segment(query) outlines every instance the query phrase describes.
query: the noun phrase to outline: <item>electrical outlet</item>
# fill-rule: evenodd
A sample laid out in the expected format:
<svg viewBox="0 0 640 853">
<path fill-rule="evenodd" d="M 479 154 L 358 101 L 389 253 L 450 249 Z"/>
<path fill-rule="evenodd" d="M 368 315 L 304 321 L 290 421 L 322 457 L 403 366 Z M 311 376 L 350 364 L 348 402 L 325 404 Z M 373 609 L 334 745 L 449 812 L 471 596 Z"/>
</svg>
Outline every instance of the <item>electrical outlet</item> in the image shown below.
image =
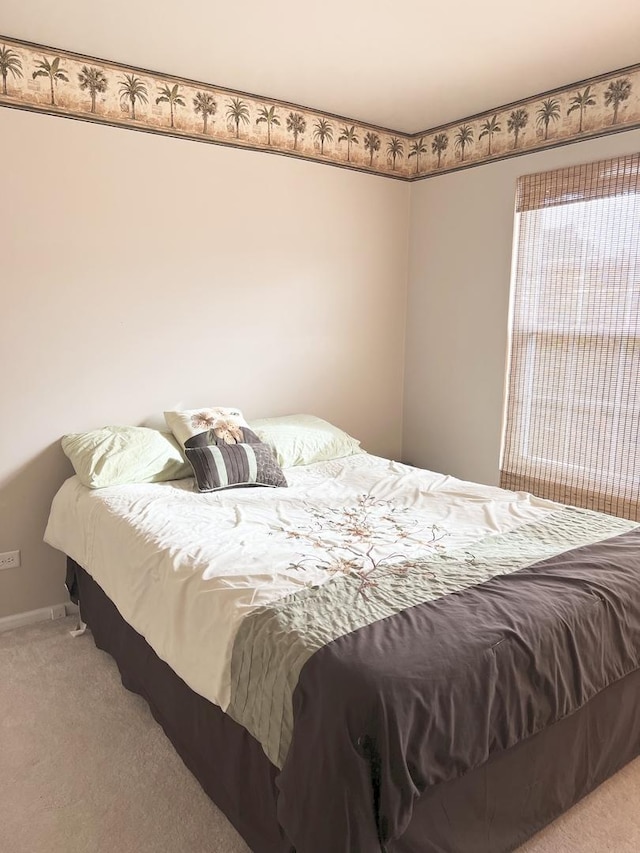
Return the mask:
<svg viewBox="0 0 640 853">
<path fill-rule="evenodd" d="M 51 618 L 53 620 L 63 618 L 66 616 L 66 609 L 64 604 L 59 605 L 55 605 L 50 608 Z"/>
<path fill-rule="evenodd" d="M 20 559 L 20 550 L 11 551 L 0 553 L 0 570 L 14 568 L 21 566 Z"/>
</svg>

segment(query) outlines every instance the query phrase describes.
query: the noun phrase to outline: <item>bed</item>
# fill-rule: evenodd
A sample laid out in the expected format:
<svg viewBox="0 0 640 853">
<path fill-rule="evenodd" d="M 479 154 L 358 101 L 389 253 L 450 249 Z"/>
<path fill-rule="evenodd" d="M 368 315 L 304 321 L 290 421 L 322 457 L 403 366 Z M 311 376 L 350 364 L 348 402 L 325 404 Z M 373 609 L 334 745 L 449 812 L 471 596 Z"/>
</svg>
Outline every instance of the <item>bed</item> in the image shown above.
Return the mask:
<svg viewBox="0 0 640 853">
<path fill-rule="evenodd" d="M 194 491 L 192 479 L 87 490 L 75 476 L 66 481 L 54 499 L 45 539 L 68 556 L 67 584 L 98 644 L 116 659 L 125 686 L 143 695 L 181 757 L 256 853 L 500 853 L 511 850 L 640 753 L 640 527 L 632 522 L 444 476 L 359 452 L 353 456 L 285 470 L 288 489 L 243 489 L 202 495 Z"/>
</svg>

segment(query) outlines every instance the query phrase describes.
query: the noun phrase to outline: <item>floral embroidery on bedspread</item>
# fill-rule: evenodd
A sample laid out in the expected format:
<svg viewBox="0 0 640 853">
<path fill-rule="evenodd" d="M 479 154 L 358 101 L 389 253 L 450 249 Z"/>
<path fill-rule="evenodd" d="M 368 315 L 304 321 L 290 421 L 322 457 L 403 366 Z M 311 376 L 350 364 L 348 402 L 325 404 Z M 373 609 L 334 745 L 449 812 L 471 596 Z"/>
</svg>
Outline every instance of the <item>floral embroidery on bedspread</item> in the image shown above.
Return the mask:
<svg viewBox="0 0 640 853">
<path fill-rule="evenodd" d="M 428 572 L 424 559 L 432 553 L 444 551 L 443 541 L 449 534 L 444 528 L 436 524 L 427 524 L 410 509 L 388 500 L 379 499 L 368 493 L 358 496 L 355 503 L 341 507 L 321 507 L 306 503 L 304 509 L 308 519 L 306 523 L 298 523 L 295 530 L 279 529 L 288 539 L 297 541 L 301 547 L 310 546 L 317 551 L 312 554 L 302 552 L 301 558 L 290 564 L 290 568 L 304 571 L 309 568 L 324 570 L 330 575 L 349 575 L 359 579 L 358 592 L 366 597 L 367 591 L 375 588 L 380 577 L 388 573 L 403 577 L 413 568 Z M 398 550 L 383 556 L 376 555 L 375 550 L 389 547 L 410 546 L 414 559 L 410 565 L 407 561 L 408 553 Z"/>
</svg>

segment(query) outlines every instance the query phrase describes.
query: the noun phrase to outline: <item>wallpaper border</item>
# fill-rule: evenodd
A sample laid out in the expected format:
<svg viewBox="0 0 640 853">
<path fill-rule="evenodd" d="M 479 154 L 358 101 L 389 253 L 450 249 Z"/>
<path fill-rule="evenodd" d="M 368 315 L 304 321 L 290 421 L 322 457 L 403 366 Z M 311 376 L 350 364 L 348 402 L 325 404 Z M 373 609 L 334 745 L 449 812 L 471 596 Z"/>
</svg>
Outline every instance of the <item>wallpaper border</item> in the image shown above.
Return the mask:
<svg viewBox="0 0 640 853">
<path fill-rule="evenodd" d="M 640 63 L 560 87 L 433 128 L 410 134 L 280 100 L 154 71 L 0 35 L 0 106 L 218 145 L 276 154 L 405 181 L 414 181 L 640 127 Z"/>
<path fill-rule="evenodd" d="M 406 181 L 411 164 L 406 157 L 408 134 L 275 98 L 266 97 L 53 47 L 0 35 L 0 106 L 212 144 L 282 155 Z M 4 73 L 2 51 L 8 49 L 14 53 L 19 63 Z"/>
<path fill-rule="evenodd" d="M 420 140 L 424 144 L 426 157 L 424 168 L 410 176 L 410 180 L 420 180 L 489 163 L 563 146 L 612 134 L 640 128 L 640 63 L 565 85 L 422 131 L 407 135 L 410 147 Z M 474 147 L 484 138 L 498 134 L 502 135 L 499 145 L 484 152 Z M 441 151 L 441 162 L 438 163 L 437 148 L 434 144 L 438 135 L 447 136 L 447 146 Z M 520 124 L 523 118 L 512 115 L 519 111 L 525 112 L 524 123 L 515 133 L 516 124 Z M 511 129 L 509 125 L 512 118 L 521 118 Z M 492 120 L 498 127 L 490 134 Z M 616 83 L 629 85 L 618 85 L 610 92 L 611 86 Z M 465 159 L 465 147 L 471 146 Z M 462 146 L 463 137 L 469 140 Z"/>
</svg>

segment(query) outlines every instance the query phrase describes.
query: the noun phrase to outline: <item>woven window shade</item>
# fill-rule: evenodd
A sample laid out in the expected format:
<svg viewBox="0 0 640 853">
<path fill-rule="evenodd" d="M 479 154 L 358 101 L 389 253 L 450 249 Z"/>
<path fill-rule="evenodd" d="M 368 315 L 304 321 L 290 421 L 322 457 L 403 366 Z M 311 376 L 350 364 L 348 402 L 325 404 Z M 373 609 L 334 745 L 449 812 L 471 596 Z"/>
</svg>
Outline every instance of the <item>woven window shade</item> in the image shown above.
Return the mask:
<svg viewBox="0 0 640 853">
<path fill-rule="evenodd" d="M 521 178 L 518 183 L 516 235 L 505 428 L 500 483 L 504 488 L 527 491 L 559 502 L 593 509 L 640 521 L 640 162 L 640 154 Z"/>
</svg>

